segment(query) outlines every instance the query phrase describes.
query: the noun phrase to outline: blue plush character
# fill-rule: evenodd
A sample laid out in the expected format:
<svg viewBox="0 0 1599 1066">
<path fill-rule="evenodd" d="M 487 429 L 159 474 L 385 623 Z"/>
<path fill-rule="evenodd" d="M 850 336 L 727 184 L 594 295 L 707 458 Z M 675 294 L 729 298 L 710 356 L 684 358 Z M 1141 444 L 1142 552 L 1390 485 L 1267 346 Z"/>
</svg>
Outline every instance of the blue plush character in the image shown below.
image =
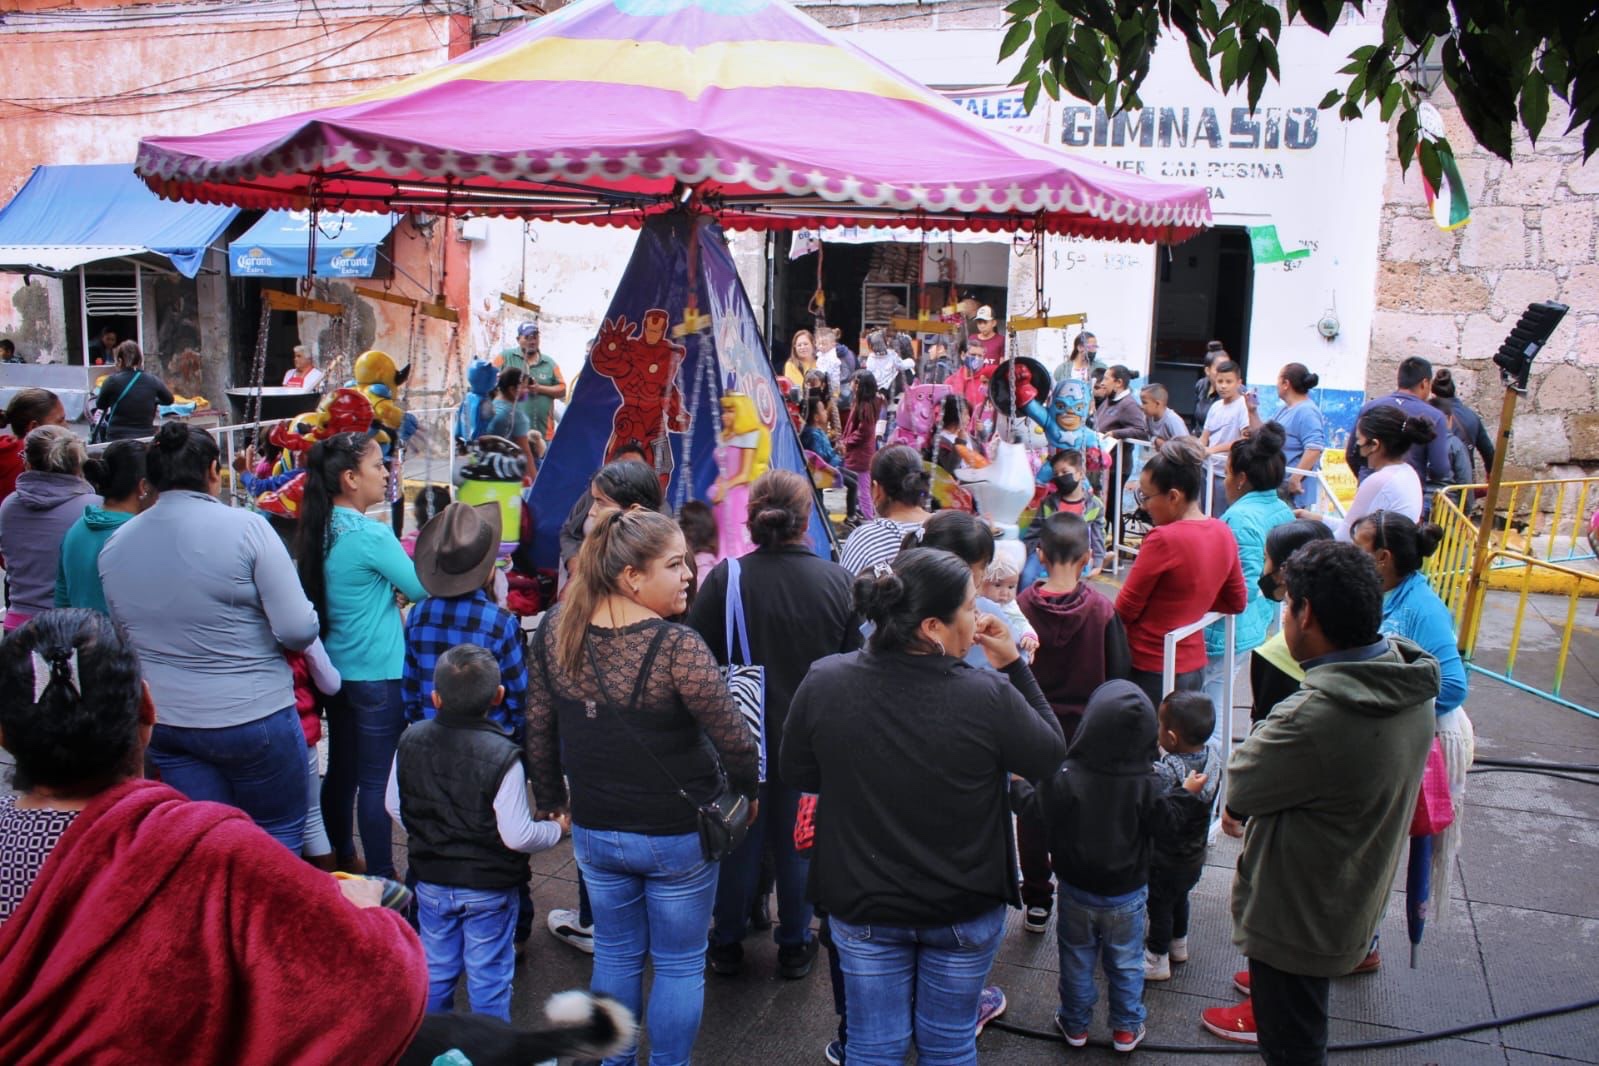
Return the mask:
<svg viewBox="0 0 1599 1066">
<path fill-rule="evenodd" d="M 483 360 L 474 360 L 468 368 L 467 377 L 469 393 L 460 406 L 456 419 L 455 436 L 468 446 L 483 434 L 493 417 L 493 396 L 499 374 L 493 364 Z"/>
</svg>

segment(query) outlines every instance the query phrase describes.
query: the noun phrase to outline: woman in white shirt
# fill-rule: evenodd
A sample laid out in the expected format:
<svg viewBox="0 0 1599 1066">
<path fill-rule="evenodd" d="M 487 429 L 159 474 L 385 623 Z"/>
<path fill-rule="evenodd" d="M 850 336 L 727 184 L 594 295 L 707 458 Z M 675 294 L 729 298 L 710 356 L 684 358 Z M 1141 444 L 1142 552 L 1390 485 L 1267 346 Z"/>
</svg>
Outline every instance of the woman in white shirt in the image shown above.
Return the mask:
<svg viewBox="0 0 1599 1066">
<path fill-rule="evenodd" d="M 1395 511 L 1419 522 L 1423 509 L 1423 490 L 1419 476 L 1405 460 L 1411 445 L 1430 443 L 1436 432 L 1426 419 L 1407 416 L 1398 405 L 1382 404 L 1367 410 L 1357 421 L 1354 438 L 1355 445 L 1368 464 L 1369 473 L 1361 482 L 1345 517 L 1340 521 L 1309 510 L 1296 510 L 1296 517 L 1327 521 L 1339 541 L 1351 542 L 1351 532 L 1359 519 L 1380 510 Z"/>
</svg>

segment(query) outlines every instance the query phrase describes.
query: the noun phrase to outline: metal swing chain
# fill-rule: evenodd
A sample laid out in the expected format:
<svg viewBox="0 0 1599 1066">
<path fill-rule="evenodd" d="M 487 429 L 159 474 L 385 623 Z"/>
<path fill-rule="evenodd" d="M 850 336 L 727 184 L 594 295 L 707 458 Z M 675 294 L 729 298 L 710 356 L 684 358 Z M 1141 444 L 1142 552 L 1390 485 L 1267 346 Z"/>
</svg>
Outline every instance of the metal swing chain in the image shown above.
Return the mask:
<svg viewBox="0 0 1599 1066">
<path fill-rule="evenodd" d="M 404 463 L 405 449 L 402 436 L 403 422 L 402 427 L 395 430 L 391 458 L 391 474 L 387 495 L 387 501 L 391 506 L 403 497 Z M 406 354 L 408 367 L 413 357 L 416 341 L 418 314 L 416 308 L 413 304 L 409 323 Z M 398 404 L 398 396 L 390 397 L 390 402 Z"/>
</svg>

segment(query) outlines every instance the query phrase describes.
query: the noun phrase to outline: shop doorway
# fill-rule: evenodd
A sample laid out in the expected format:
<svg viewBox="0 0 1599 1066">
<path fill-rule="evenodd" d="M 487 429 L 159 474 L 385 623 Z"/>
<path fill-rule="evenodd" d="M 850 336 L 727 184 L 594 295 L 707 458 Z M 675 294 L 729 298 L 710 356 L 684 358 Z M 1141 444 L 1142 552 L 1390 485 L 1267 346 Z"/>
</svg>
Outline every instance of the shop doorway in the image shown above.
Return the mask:
<svg viewBox="0 0 1599 1066">
<path fill-rule="evenodd" d="M 1250 241 L 1245 227 L 1215 227 L 1182 244 L 1159 250 L 1154 316 L 1152 379 L 1169 389 L 1171 406 L 1186 418 L 1193 414 L 1196 401 L 1195 384 L 1203 372 L 1205 347 L 1210 340 L 1220 340 L 1248 378 L 1249 332 L 1252 310 L 1253 262 Z"/>
<path fill-rule="evenodd" d="M 821 256 L 821 287 L 825 295 L 825 320 L 840 331 L 839 341 L 857 351 L 863 332 L 881 327 L 894 316 L 914 317 L 922 299 L 919 287 L 924 287 L 927 306 L 935 313 L 949 302 L 950 286 L 944 278 L 946 258 L 953 253 L 958 293 L 970 295 L 980 305 L 991 306 L 1002 321 L 1006 310 L 1009 246 L 1006 242 L 956 243 L 952 253 L 944 243 L 894 242 L 852 243 L 838 241 L 825 243 Z M 813 252 L 791 260 L 792 236 L 783 232 L 773 241 L 773 294 L 770 300 L 770 355 L 780 373 L 788 356 L 791 338 L 798 329 L 813 329 L 817 321 L 811 303 L 818 286 L 818 253 Z"/>
</svg>

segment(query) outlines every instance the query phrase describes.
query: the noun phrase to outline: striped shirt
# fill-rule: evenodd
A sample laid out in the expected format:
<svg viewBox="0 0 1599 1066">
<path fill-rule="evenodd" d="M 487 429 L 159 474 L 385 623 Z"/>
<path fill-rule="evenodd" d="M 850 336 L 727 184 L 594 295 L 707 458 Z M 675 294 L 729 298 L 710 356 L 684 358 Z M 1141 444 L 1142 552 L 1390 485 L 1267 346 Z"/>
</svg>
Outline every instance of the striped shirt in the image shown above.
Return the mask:
<svg viewBox="0 0 1599 1066">
<path fill-rule="evenodd" d="M 905 536 L 920 527 L 920 522 L 900 522 L 880 517 L 859 527 L 846 539 L 841 552 L 840 565 L 852 574 L 857 576 L 880 562 L 891 562 L 897 555 Z"/>
</svg>

